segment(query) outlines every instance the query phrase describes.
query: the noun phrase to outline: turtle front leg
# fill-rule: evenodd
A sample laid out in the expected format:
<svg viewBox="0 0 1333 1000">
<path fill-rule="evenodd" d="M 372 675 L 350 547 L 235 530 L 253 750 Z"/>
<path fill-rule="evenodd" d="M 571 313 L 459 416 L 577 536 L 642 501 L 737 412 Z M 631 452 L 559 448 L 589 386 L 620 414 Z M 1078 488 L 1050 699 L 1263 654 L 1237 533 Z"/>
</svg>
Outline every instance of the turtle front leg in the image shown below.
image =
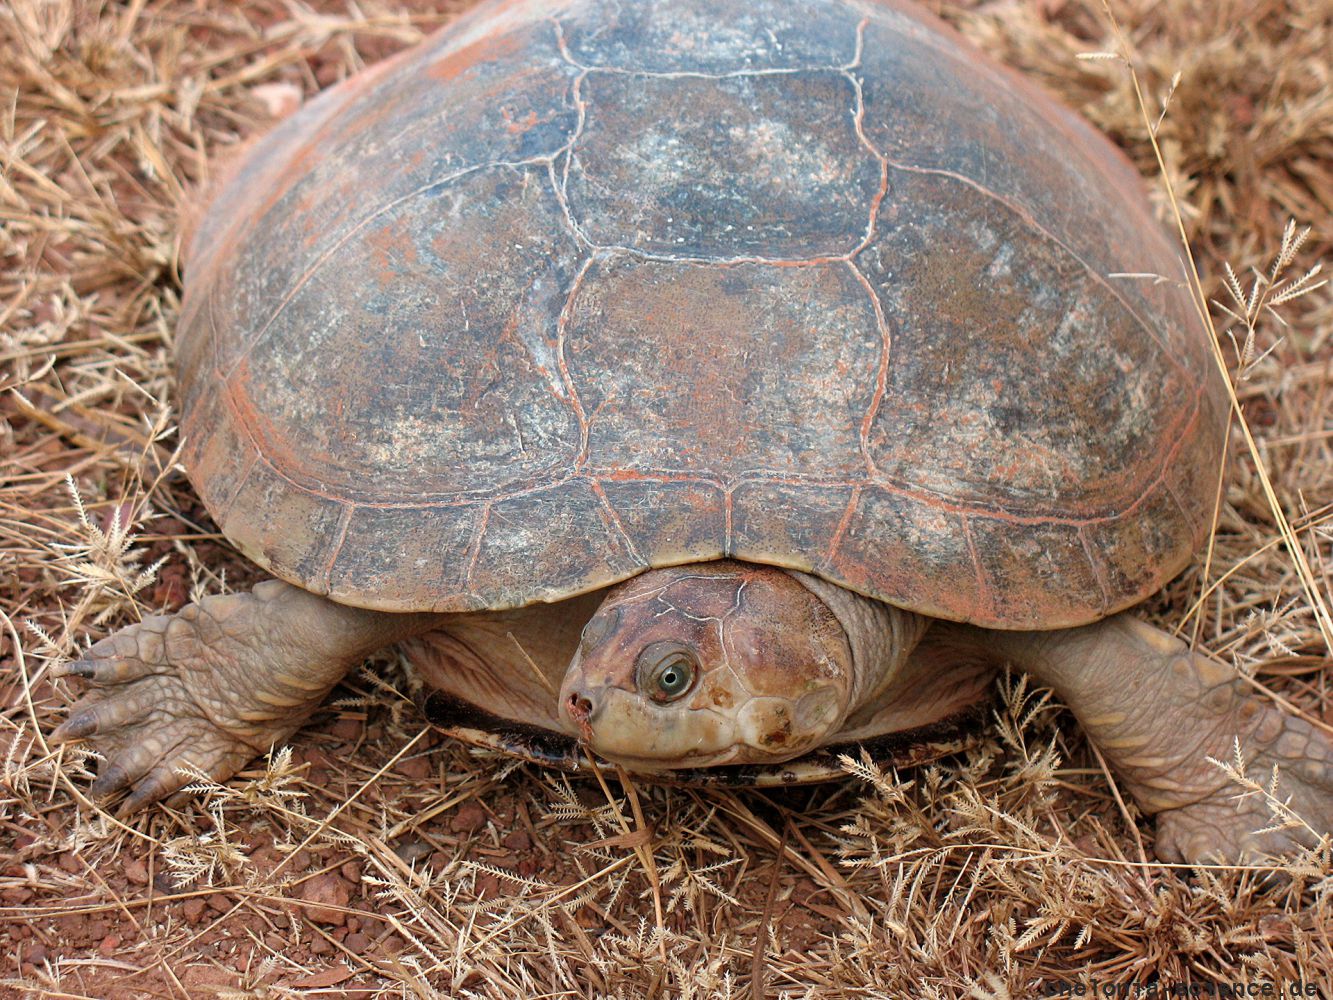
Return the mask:
<svg viewBox="0 0 1333 1000">
<path fill-rule="evenodd" d="M 249 592 L 209 597 L 170 616 L 153 616 L 97 642 L 82 659 L 56 668 L 55 675 L 85 679 L 91 686 L 51 737 L 58 742 L 87 738 L 105 760 L 90 790 L 97 797 L 128 791 L 119 813 L 127 814 L 182 787 L 189 779 L 177 772 L 186 763 L 221 781 L 292 734 L 313 712 L 331 688 L 354 666 L 377 648 L 429 629 L 440 616 L 388 614 L 342 606 L 280 581 L 266 581 Z"/>
<path fill-rule="evenodd" d="M 999 633 L 946 624 L 935 641 L 966 644 L 975 650 L 979 642 L 1051 687 L 1065 701 L 1141 807 L 1157 818 L 1156 854 L 1165 861 L 1255 860 L 1261 856 L 1288 854 L 1333 829 L 1333 743 L 1327 733 L 1259 696 L 1232 668 L 1204 654 L 1191 652 L 1184 642 L 1123 614 L 1086 627 L 1043 633 Z M 1266 786 L 1275 764 L 1280 771 L 1279 797 L 1290 797 L 1290 807 L 1309 827 L 1256 832 L 1273 825 L 1272 815 L 1260 796 L 1239 797 L 1245 790 L 1207 758 L 1231 762 L 1237 739 L 1250 777 Z"/>
</svg>

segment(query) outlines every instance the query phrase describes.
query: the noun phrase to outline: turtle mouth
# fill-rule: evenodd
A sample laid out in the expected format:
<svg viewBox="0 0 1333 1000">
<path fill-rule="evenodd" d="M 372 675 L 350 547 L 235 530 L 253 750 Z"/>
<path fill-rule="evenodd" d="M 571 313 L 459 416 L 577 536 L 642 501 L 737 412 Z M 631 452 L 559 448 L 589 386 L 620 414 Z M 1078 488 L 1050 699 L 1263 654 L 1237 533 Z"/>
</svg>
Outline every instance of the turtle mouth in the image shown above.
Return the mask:
<svg viewBox="0 0 1333 1000">
<path fill-rule="evenodd" d="M 631 771 L 658 774 L 667 774 L 677 771 L 695 771 L 738 763 L 743 749 L 741 746 L 733 746 L 721 751 L 706 752 L 702 751 L 691 751 L 665 762 L 661 757 L 639 756 L 621 753 L 608 753 L 598 750 L 595 745 L 589 745 L 593 752 L 610 763 L 620 765 Z"/>
</svg>

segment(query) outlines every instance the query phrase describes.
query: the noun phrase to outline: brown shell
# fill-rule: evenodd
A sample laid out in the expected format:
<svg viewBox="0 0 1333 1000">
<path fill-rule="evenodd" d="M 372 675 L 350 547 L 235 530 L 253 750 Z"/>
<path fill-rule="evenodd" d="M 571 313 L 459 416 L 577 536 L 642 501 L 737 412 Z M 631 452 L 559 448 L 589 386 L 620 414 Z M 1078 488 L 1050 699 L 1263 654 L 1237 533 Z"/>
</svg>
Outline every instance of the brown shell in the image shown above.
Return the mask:
<svg viewBox="0 0 1333 1000">
<path fill-rule="evenodd" d="M 1179 257 L 1154 220 L 1131 168 L 1092 128 L 907 4 L 861 0 L 517 0 L 486 5 L 421 45 L 325 93 L 259 143 L 218 198 L 194 241 L 178 338 L 187 464 L 210 511 L 241 550 L 279 576 L 346 603 L 390 610 L 507 608 L 600 588 L 651 567 L 726 557 L 795 568 L 921 613 L 1009 629 L 1081 624 L 1140 600 L 1183 566 L 1208 524 L 1226 426 L 1225 391 L 1183 285 Z"/>
</svg>

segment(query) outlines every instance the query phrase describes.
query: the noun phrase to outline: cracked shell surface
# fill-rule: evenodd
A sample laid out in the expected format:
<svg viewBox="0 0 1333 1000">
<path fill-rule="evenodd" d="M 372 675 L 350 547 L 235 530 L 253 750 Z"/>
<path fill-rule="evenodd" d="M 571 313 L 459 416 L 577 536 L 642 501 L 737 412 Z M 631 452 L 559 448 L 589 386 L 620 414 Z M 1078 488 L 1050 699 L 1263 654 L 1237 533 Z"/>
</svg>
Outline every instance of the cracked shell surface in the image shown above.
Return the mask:
<svg viewBox="0 0 1333 1000">
<path fill-rule="evenodd" d="M 255 146 L 214 202 L 190 249 L 178 344 L 187 468 L 214 517 L 242 551 L 278 576 L 348 604 L 391 610 L 461 611 L 560 600 L 659 566 L 726 557 L 802 570 L 913 611 L 1005 629 L 1079 625 L 1139 601 L 1183 567 L 1208 526 L 1225 433 L 1225 390 L 1180 282 L 1180 263 L 1126 161 L 1087 124 L 911 6 L 868 0 L 567 0 L 488 3 L 427 41 L 322 94 Z"/>
</svg>

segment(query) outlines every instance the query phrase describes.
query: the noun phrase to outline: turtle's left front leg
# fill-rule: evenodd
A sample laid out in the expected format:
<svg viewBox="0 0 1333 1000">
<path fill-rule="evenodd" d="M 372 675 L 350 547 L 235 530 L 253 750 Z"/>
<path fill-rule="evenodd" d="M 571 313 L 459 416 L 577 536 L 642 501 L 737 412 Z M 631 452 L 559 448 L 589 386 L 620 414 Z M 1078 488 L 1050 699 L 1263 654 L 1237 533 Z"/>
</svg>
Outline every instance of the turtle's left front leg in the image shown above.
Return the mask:
<svg viewBox="0 0 1333 1000">
<path fill-rule="evenodd" d="M 929 634 L 933 641 L 985 646 L 1054 689 L 1072 711 L 1143 810 L 1158 819 L 1157 855 L 1166 861 L 1255 860 L 1261 855 L 1284 855 L 1333 829 L 1333 744 L 1327 732 L 1263 699 L 1233 668 L 1138 620 L 1123 614 L 1086 627 L 1042 633 L 1000 633 L 947 624 Z M 1245 789 L 1207 758 L 1230 762 L 1238 739 L 1249 777 L 1266 786 L 1275 764 L 1281 773 L 1278 794 L 1308 826 L 1257 833 L 1275 822 L 1261 795 L 1237 798 Z"/>
<path fill-rule="evenodd" d="M 55 742 L 86 738 L 105 760 L 90 791 L 96 798 L 126 790 L 122 814 L 177 791 L 190 780 L 183 769 L 186 764 L 220 781 L 289 736 L 313 713 L 329 690 L 352 668 L 374 650 L 432 627 L 441 616 L 426 614 L 390 614 L 340 605 L 283 582 L 270 579 L 249 592 L 210 596 L 171 615 L 150 617 L 96 643 L 81 660 L 58 667 L 54 674 L 84 679 L 89 688 L 51 738 Z"/>
</svg>

